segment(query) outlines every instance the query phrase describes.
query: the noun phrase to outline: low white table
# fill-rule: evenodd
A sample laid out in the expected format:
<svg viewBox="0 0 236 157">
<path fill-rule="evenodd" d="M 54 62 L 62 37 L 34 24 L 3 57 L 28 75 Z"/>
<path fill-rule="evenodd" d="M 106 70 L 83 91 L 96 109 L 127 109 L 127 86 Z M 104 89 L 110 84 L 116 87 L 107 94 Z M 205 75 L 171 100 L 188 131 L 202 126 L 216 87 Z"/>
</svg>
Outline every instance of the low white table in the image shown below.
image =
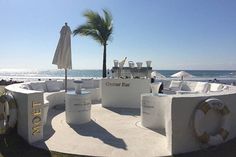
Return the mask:
<svg viewBox="0 0 236 157">
<path fill-rule="evenodd" d="M 65 97 L 65 104 L 66 122 L 70 124 L 81 124 L 89 122 L 91 119 L 90 112 L 91 114 L 91 103 L 90 92 L 84 91 L 81 92 L 81 94 L 76 94 L 75 91 L 67 91 Z"/>
</svg>

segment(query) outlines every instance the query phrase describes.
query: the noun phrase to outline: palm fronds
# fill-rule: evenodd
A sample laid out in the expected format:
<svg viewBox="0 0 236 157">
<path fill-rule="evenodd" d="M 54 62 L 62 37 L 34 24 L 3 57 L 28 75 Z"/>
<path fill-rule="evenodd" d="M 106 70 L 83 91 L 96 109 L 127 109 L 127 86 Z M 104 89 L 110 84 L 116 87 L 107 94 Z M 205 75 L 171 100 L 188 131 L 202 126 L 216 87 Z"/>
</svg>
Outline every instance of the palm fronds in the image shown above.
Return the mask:
<svg viewBox="0 0 236 157">
<path fill-rule="evenodd" d="M 89 10 L 84 13 L 84 18 L 85 16 L 87 20 L 85 24 L 78 26 L 73 32 L 74 36 L 76 35 L 89 36 L 93 38 L 94 40 L 98 41 L 98 42 L 103 45 L 108 43 L 107 42 L 111 37 L 112 32 L 113 30 L 112 17 L 111 13 L 107 10 L 103 10 L 104 16 L 101 16 L 96 12 Z"/>
</svg>

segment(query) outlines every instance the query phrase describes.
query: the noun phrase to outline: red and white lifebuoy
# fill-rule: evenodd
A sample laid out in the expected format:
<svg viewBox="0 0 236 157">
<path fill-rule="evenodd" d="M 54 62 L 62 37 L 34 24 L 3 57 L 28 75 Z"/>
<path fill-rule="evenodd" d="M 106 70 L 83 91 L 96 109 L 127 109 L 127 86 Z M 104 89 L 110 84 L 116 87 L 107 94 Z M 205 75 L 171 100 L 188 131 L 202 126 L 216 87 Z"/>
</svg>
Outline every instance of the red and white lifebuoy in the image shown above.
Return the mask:
<svg viewBox="0 0 236 157">
<path fill-rule="evenodd" d="M 0 96 L 0 134 L 4 134 L 7 130 L 9 128 L 14 128 L 16 124 L 17 120 L 17 111 L 16 102 L 14 98 L 10 93 L 7 93 Z"/>
<path fill-rule="evenodd" d="M 206 144 L 213 145 L 217 145 L 224 142 L 228 137 L 229 133 L 230 125 L 230 111 L 226 105 L 226 104 L 221 101 L 221 100 L 214 98 L 210 98 L 206 100 L 197 107 L 194 118 L 194 129 L 197 136 L 201 143 Z M 212 109 L 220 113 L 223 119 L 222 118 L 222 122 L 221 127 L 216 135 L 212 135 L 208 133 L 202 129 L 200 129 L 200 126 L 201 122 L 210 109 L 211 111 Z"/>
</svg>

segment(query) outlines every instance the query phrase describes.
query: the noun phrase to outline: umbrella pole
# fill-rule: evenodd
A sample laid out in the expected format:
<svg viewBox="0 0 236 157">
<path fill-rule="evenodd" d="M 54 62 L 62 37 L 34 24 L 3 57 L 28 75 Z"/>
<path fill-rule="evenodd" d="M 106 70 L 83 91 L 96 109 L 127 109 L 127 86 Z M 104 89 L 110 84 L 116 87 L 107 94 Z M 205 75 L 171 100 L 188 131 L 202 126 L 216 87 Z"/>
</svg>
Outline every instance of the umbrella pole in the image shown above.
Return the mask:
<svg viewBox="0 0 236 157">
<path fill-rule="evenodd" d="M 67 69 L 65 67 L 65 92 L 67 92 Z"/>
</svg>

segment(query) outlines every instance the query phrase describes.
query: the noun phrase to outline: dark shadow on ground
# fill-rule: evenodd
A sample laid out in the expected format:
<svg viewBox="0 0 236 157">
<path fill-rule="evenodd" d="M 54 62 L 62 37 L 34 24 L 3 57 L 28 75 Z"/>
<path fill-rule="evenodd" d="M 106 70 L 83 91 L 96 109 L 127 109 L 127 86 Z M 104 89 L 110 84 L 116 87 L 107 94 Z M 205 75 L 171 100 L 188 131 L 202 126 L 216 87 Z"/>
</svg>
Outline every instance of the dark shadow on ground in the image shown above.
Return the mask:
<svg viewBox="0 0 236 157">
<path fill-rule="evenodd" d="M 200 150 L 188 153 L 175 155 L 172 155 L 172 157 L 236 157 L 236 139 L 234 139 L 227 142 L 217 146 L 212 146 L 212 147 Z"/>
<path fill-rule="evenodd" d="M 12 130 L 8 133 L 0 136 L 0 157 L 38 157 L 50 157 L 51 155 L 52 154 L 48 151 L 46 151 L 33 147 L 26 142 L 23 138 L 18 135 L 16 129 Z"/>
<path fill-rule="evenodd" d="M 166 134 L 165 129 L 149 129 L 164 136 L 166 136 Z"/>
<path fill-rule="evenodd" d="M 17 134 L 16 129 L 11 130 L 11 131 L 4 135 L 0 135 L 0 157 L 86 157 L 88 156 L 80 155 L 73 155 L 50 151 L 37 148 L 30 145 L 21 137 Z M 189 153 L 169 156 L 170 157 L 236 157 L 236 139 L 233 139 L 221 145 L 214 147 Z"/>
<path fill-rule="evenodd" d="M 51 151 L 41 149 L 34 147 L 26 142 L 23 138 L 18 135 L 16 129 L 12 129 L 11 131 L 6 134 L 2 135 L 0 135 L 0 157 L 87 157 L 89 156 L 82 155 L 78 155 L 68 154 Z"/>
<path fill-rule="evenodd" d="M 106 144 L 107 144 L 114 147 L 122 149 L 127 150 L 127 146 L 123 139 L 115 137 L 115 136 L 92 120 L 88 123 L 79 125 L 74 125 L 70 124 L 70 127 L 74 129 L 77 133 L 83 136 L 89 136 L 100 139 L 102 141 Z"/>
<path fill-rule="evenodd" d="M 91 104 L 93 105 L 97 104 L 101 104 L 101 100 L 91 100 Z"/>
<path fill-rule="evenodd" d="M 104 107 L 107 109 L 118 114 L 123 115 L 138 116 L 140 115 L 140 109 L 125 108 L 120 108 L 108 107 Z"/>
<path fill-rule="evenodd" d="M 52 127 L 51 123 L 53 118 L 59 114 L 65 111 L 65 105 L 58 105 L 56 106 L 51 109 L 49 109 L 48 114 L 47 120 L 47 124 L 45 125 L 44 126 L 44 141 L 48 140 L 55 132 L 55 131 Z"/>
</svg>

